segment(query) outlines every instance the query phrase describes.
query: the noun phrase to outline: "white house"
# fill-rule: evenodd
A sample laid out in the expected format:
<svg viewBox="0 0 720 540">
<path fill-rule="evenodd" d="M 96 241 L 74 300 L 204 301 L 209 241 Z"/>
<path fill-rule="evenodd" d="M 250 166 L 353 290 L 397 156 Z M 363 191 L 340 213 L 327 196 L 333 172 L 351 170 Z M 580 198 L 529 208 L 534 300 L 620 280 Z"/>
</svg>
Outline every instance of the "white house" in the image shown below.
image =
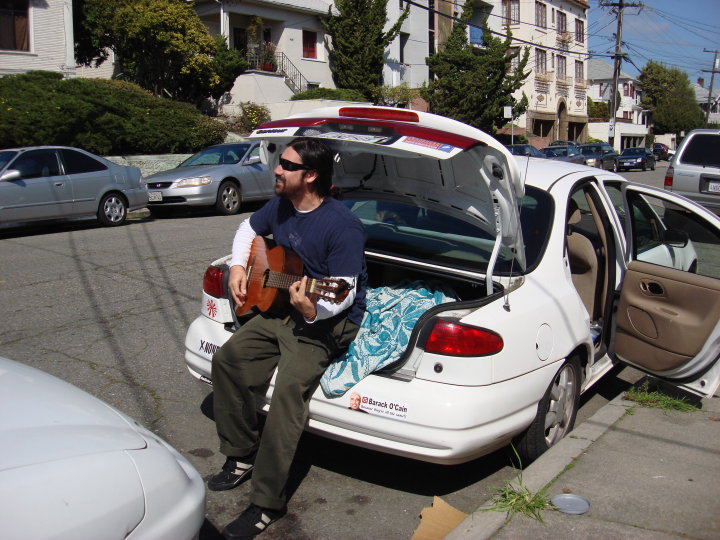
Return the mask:
<svg viewBox="0 0 720 540">
<path fill-rule="evenodd" d="M 629 147 L 645 146 L 648 133 L 647 113 L 640 105 L 642 93 L 638 80 L 626 73 L 621 71 L 618 80 L 618 89 L 619 105 L 616 115 L 614 145 L 617 150 L 622 150 Z M 604 102 L 610 104 L 612 99 L 613 75 L 613 65 L 604 60 L 592 59 L 588 61 L 588 78 L 590 82 L 589 97 L 595 102 Z M 591 137 L 605 141 L 609 140 L 609 122 L 605 120 L 590 121 L 588 125 L 588 133 Z"/>
<path fill-rule="evenodd" d="M 8 0 L 0 2 L 0 76 L 27 72 L 31 70 L 55 71 L 67 76 L 75 76 L 75 68 L 72 7 L 72 0 Z"/>
<path fill-rule="evenodd" d="M 720 78 L 716 78 L 713 82 L 715 87 L 712 90 L 712 97 L 710 100 L 710 114 L 708 115 L 708 124 L 720 125 L 720 91 L 717 86 L 720 85 Z M 705 86 L 705 80 L 702 78 L 698 78 L 696 84 L 691 84 L 695 93 L 696 100 L 703 112 L 703 117 L 705 117 L 708 110 L 708 97 L 710 92 L 709 88 Z"/>
<path fill-rule="evenodd" d="M 508 27 L 512 31 L 513 47 L 530 50 L 527 68 L 532 72 L 515 96 L 520 98 L 524 92 L 529 101 L 528 111 L 513 122 L 525 129 L 532 144 L 541 147 L 556 139 L 581 141 L 586 139 L 587 123 L 586 93 L 587 89 L 586 63 L 587 55 L 587 11 L 590 7 L 587 0 L 485 0 L 477 4 L 472 22 L 479 26 L 484 16 L 488 16 L 488 27 L 498 35 L 505 36 Z M 481 30 L 470 27 L 470 41 L 481 44 Z"/>
<path fill-rule="evenodd" d="M 249 101 L 267 105 L 274 117 L 285 115 L 301 105 L 287 102 L 294 93 L 314 87 L 335 88 L 328 60 L 331 43 L 319 20 L 335 8 L 331 0 L 196 0 L 195 8 L 212 35 L 224 35 L 230 47 L 248 51 L 257 48 L 259 61 L 247 72 L 239 77 L 230 94 L 230 99 L 223 109 L 231 114 L 240 103 Z M 417 6 L 411 6 L 410 15 L 403 24 L 401 33 L 386 50 L 383 74 L 384 84 L 392 86 L 406 84 L 410 87 L 417 87 L 427 80 L 428 72 L 425 60 L 429 50 L 428 39 L 430 22 L 428 11 Z M 397 20 L 405 4 L 401 1 L 388 3 L 388 28 Z M 274 63 L 262 61 L 269 56 L 274 56 Z"/>
</svg>

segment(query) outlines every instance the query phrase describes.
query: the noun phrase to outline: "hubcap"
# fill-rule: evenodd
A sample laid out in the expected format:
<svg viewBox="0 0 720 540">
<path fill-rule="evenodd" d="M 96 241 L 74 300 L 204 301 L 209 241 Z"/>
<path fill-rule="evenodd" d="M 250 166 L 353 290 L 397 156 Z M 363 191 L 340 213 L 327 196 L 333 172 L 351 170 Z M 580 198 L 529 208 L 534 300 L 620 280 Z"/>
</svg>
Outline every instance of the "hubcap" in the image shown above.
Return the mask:
<svg viewBox="0 0 720 540">
<path fill-rule="evenodd" d="M 118 222 L 122 220 L 124 215 L 124 204 L 122 200 L 117 197 L 111 197 L 106 200 L 104 207 L 104 213 L 107 218 L 110 222 Z"/>
<path fill-rule="evenodd" d="M 551 447 L 567 433 L 570 420 L 573 416 L 575 405 L 575 396 L 577 389 L 577 383 L 575 370 L 568 364 L 563 367 L 554 380 L 550 394 L 550 398 L 545 418 L 545 438 L 547 446 Z"/>
<path fill-rule="evenodd" d="M 228 211 L 234 210 L 239 203 L 239 197 L 237 191 L 232 187 L 228 187 L 223 190 L 221 197 L 223 207 Z"/>
</svg>

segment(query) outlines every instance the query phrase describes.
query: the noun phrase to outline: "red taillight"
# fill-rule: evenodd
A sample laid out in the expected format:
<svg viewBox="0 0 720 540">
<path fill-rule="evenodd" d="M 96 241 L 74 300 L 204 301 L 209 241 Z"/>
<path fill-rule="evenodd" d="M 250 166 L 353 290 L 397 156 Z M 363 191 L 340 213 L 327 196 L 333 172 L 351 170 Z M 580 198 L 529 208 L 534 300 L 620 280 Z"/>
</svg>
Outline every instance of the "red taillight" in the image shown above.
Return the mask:
<svg viewBox="0 0 720 540">
<path fill-rule="evenodd" d="M 664 186 L 667 187 L 671 187 L 673 186 L 673 182 L 674 170 L 672 166 L 669 166 L 666 172 L 666 175 L 664 179 Z"/>
<path fill-rule="evenodd" d="M 203 282 L 203 291 L 210 295 L 217 298 L 224 298 L 226 295 L 226 290 L 224 284 L 224 274 L 223 269 L 215 266 L 209 266 L 205 272 Z"/>
<path fill-rule="evenodd" d="M 356 118 L 393 121 L 415 122 L 419 122 L 419 116 L 416 112 L 402 109 L 354 107 L 341 107 L 339 111 L 339 116 Z"/>
<path fill-rule="evenodd" d="M 502 338 L 496 333 L 480 328 L 448 321 L 437 320 L 425 344 L 425 351 L 444 355 L 465 356 L 477 356 L 493 354 L 501 351 L 504 345 Z"/>
</svg>

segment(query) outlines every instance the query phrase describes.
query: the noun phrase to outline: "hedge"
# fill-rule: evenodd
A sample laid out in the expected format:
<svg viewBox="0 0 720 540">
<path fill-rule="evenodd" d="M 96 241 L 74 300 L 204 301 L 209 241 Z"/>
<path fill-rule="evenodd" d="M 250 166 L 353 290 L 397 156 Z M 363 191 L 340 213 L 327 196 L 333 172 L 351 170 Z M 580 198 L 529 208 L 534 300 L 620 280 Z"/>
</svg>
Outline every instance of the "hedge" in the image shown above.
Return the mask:
<svg viewBox="0 0 720 540">
<path fill-rule="evenodd" d="M 59 73 L 37 71 L 0 78 L 0 148 L 53 144 L 79 147 L 100 155 L 120 155 L 166 153 L 191 153 L 205 146 L 222 142 L 227 132 L 225 125 L 202 114 L 192 105 L 159 98 L 132 83 L 101 79 L 63 79 Z"/>
<path fill-rule="evenodd" d="M 335 89 L 318 87 L 296 94 L 291 97 L 291 100 L 304 100 L 321 99 L 347 101 L 358 101 L 363 102 L 367 101 L 363 94 L 359 90 L 349 89 Z"/>
</svg>

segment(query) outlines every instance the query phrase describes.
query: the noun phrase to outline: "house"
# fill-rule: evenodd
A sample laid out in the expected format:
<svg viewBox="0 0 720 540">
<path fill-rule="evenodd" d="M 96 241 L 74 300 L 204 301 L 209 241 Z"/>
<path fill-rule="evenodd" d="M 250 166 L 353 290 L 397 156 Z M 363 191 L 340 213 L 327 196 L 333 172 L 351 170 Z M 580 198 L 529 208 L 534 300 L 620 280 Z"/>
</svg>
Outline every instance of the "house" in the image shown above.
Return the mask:
<svg viewBox="0 0 720 540">
<path fill-rule="evenodd" d="M 720 125 L 720 90 L 715 86 L 712 90 L 712 98 L 710 99 L 709 110 L 709 115 L 707 114 L 708 108 L 708 97 L 711 90 L 705 86 L 705 82 L 703 78 L 698 78 L 696 84 L 691 84 L 695 93 L 696 100 L 703 112 L 703 117 L 707 117 L 708 125 Z"/>
<path fill-rule="evenodd" d="M 0 76 L 27 72 L 31 70 L 41 70 L 58 72 L 67 77 L 75 76 L 74 38 L 73 33 L 72 0 L 2 0 L 0 4 Z"/>
<path fill-rule="evenodd" d="M 614 145 L 617 151 L 630 147 L 646 146 L 646 138 L 649 132 L 647 113 L 640 105 L 642 94 L 638 79 L 621 71 L 618 78 L 618 92 L 619 104 L 616 114 Z M 595 102 L 604 102 L 610 105 L 612 98 L 613 76 L 614 66 L 605 60 L 597 59 L 588 60 L 589 97 Z M 588 123 L 588 133 L 591 137 L 605 141 L 609 140 L 609 134 L 610 124 L 608 119 L 594 119 Z"/>
<path fill-rule="evenodd" d="M 587 83 L 586 70 L 587 48 L 587 11 L 590 7 L 587 0 L 484 0 L 475 11 L 472 23 L 479 26 L 486 15 L 489 29 L 503 37 L 509 29 L 512 33 L 514 47 L 530 50 L 527 68 L 532 72 L 515 96 L 519 100 L 525 93 L 529 102 L 528 111 L 513 122 L 524 128 L 530 143 L 542 148 L 554 139 L 584 141 L 587 137 Z M 481 44 L 481 29 L 470 27 L 470 42 Z"/>
<path fill-rule="evenodd" d="M 293 94 L 314 87 L 335 88 L 328 60 L 331 43 L 320 21 L 334 7 L 332 0 L 254 0 L 250 2 L 235 0 L 195 0 L 195 9 L 212 35 L 223 35 L 231 48 L 247 51 L 252 61 L 250 69 L 238 78 L 223 109 L 226 114 L 235 114 L 240 103 L 250 101 L 268 106 L 273 117 L 283 116 L 297 109 L 300 105 L 287 102 Z M 425 60 L 429 50 L 429 30 L 437 17 L 417 6 L 411 6 L 409 17 L 404 21 L 401 33 L 386 49 L 383 74 L 384 84 L 394 86 L 406 84 L 410 87 L 417 87 L 427 80 L 428 72 Z M 401 1 L 388 3 L 388 27 L 398 18 L 405 4 Z"/>
</svg>

